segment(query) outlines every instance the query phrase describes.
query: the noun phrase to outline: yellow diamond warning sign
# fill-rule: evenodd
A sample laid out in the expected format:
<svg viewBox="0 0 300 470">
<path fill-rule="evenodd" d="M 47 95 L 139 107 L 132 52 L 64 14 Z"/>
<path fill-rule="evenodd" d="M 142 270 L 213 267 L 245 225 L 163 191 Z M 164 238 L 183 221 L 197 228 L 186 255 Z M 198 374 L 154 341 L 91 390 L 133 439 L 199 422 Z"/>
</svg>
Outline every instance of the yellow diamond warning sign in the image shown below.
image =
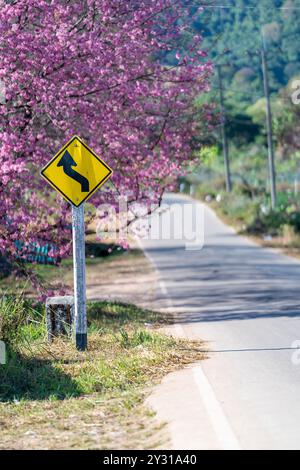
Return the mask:
<svg viewBox="0 0 300 470">
<path fill-rule="evenodd" d="M 110 167 L 85 144 L 78 136 L 74 136 L 52 159 L 41 171 L 41 175 L 67 200 L 77 207 L 85 201 L 111 177 L 112 171 Z"/>
</svg>

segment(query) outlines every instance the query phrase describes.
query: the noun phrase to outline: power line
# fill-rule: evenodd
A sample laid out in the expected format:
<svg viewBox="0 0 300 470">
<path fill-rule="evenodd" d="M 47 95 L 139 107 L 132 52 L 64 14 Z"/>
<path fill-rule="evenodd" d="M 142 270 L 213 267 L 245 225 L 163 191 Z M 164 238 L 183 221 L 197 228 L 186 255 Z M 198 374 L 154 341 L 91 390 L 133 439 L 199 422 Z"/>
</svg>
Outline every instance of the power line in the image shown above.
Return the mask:
<svg viewBox="0 0 300 470">
<path fill-rule="evenodd" d="M 234 5 L 230 5 L 226 4 L 228 5 L 202 5 L 201 8 L 206 9 L 232 9 L 244 11 L 242 10 L 257 10 L 260 8 L 256 6 L 247 6 L 239 7 Z M 296 10 L 300 10 L 300 6 L 292 7 L 280 7 L 272 6 L 271 5 L 270 10 L 285 10 L 289 11 Z M 265 9 L 266 12 L 269 9 Z"/>
<path fill-rule="evenodd" d="M 224 93 L 229 92 L 240 95 L 247 96 L 250 98 L 261 99 L 265 97 L 260 94 L 261 93 L 252 92 L 248 90 L 239 90 L 231 88 L 224 88 L 223 86 L 223 91 Z M 285 96 L 281 96 L 277 94 L 273 97 L 270 93 L 270 98 L 274 100 L 284 101 L 291 102 L 291 97 Z M 219 90 L 219 87 L 216 85 L 211 85 L 211 89 Z"/>
</svg>

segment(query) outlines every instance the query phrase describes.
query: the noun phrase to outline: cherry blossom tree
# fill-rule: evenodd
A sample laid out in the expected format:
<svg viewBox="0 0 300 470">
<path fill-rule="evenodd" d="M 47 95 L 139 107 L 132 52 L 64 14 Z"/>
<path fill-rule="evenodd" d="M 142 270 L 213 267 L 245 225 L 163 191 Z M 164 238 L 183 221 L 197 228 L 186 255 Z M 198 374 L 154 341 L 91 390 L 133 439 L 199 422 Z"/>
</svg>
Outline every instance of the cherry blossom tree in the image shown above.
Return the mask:
<svg viewBox="0 0 300 470">
<path fill-rule="evenodd" d="M 54 192 L 39 174 L 40 170 L 67 140 L 75 134 L 80 135 L 114 170 L 113 180 L 89 200 L 96 206 L 103 202 L 117 205 L 118 196 L 126 194 L 129 204 L 139 201 L 148 205 L 159 202 L 165 189 L 170 188 L 183 168 L 191 159 L 193 140 L 209 119 L 209 110 L 194 108 L 194 98 L 207 90 L 212 67 L 201 48 L 201 37 L 188 34 L 192 13 L 200 13 L 191 1 L 161 0 L 0 0 L 0 81 L 3 95 L 0 106 L 0 250 L 13 257 L 16 239 L 47 241 L 57 244 L 61 257 L 69 251 L 70 231 L 70 205 Z M 176 51 L 176 65 L 164 65 L 164 57 L 170 51 Z M 187 37 L 185 51 L 178 48 L 178 40 L 184 33 Z"/>
</svg>

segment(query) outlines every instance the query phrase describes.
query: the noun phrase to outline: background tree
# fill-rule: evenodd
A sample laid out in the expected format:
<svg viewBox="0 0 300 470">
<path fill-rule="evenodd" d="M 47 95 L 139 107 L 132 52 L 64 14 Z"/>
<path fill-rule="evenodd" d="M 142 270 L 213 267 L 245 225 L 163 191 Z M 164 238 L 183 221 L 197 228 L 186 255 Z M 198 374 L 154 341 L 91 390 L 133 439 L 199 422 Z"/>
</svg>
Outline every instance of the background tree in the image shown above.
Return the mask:
<svg viewBox="0 0 300 470">
<path fill-rule="evenodd" d="M 112 185 L 95 194 L 91 201 L 96 205 L 105 201 L 117 205 L 117 197 L 124 193 L 130 202 L 158 203 L 164 190 L 173 184 L 182 168 L 190 159 L 194 135 L 199 134 L 202 126 L 199 114 L 209 118 L 207 106 L 193 110 L 194 97 L 208 89 L 208 81 L 212 67 L 200 47 L 201 37 L 194 33 L 185 44 L 185 51 L 178 51 L 178 40 L 186 31 L 192 15 L 198 14 L 198 9 L 174 0 L 72 0 L 21 0 L 17 2 L 0 1 L 0 80 L 5 89 L 5 98 L 0 104 L 0 249 L 10 256 L 14 254 L 16 239 L 54 242 L 59 247 L 61 257 L 68 253 L 70 236 L 70 206 L 39 177 L 39 170 L 72 134 L 79 134 L 114 170 Z M 171 66 L 161 64 L 160 57 L 171 51 L 175 51 L 175 62 Z"/>
</svg>

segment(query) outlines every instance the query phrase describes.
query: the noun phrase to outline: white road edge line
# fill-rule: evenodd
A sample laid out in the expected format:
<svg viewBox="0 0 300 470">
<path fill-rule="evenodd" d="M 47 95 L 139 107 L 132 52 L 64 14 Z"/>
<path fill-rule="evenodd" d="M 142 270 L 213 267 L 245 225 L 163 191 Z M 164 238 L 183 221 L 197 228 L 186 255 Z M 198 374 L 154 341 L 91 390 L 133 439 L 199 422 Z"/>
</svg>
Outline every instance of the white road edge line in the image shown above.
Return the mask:
<svg viewBox="0 0 300 470">
<path fill-rule="evenodd" d="M 212 387 L 205 374 L 201 365 L 200 364 L 191 369 L 193 373 L 193 377 L 198 389 L 199 393 L 204 404 L 211 422 L 214 431 L 223 450 L 242 450 L 242 448 L 217 398 Z M 166 298 L 168 306 L 168 310 L 172 311 L 172 301 L 168 294 L 167 288 L 165 283 L 161 278 L 157 265 L 147 252 L 143 247 L 141 242 L 139 239 L 139 246 L 154 268 L 159 278 L 159 286 L 162 293 Z M 180 325 L 175 323 L 174 327 L 179 336 L 187 338 L 184 328 Z"/>
<path fill-rule="evenodd" d="M 202 399 L 207 411 L 213 427 L 221 446 L 223 450 L 242 450 L 239 442 L 233 431 L 231 426 L 214 392 L 212 387 L 207 378 L 201 366 L 200 365 L 192 369 L 194 378 Z"/>
<path fill-rule="evenodd" d="M 223 450 L 242 450 L 239 442 L 216 396 L 212 387 L 205 374 L 201 365 L 200 364 L 190 370 L 192 370 L 194 380 L 211 422 L 214 431 Z M 159 283 L 162 294 L 167 296 L 168 309 L 172 310 L 172 301 L 168 295 L 168 292 L 164 281 L 161 279 Z M 184 328 L 180 325 L 175 323 L 174 326 L 178 335 L 187 338 Z"/>
</svg>

